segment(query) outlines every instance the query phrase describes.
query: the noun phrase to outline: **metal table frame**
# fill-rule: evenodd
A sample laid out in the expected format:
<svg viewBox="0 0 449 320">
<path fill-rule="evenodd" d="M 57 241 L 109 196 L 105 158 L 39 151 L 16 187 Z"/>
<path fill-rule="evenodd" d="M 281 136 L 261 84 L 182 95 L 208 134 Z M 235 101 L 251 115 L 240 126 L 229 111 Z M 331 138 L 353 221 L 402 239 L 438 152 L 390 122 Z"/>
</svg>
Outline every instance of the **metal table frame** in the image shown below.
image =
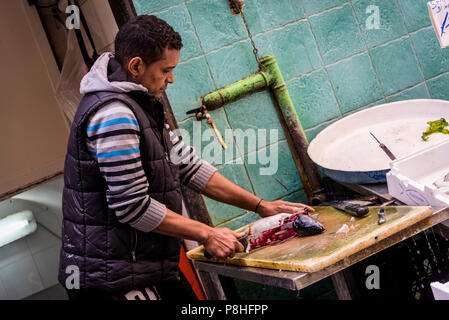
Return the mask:
<svg viewBox="0 0 449 320">
<path fill-rule="evenodd" d="M 252 267 L 244 267 L 232 265 L 227 265 L 210 262 L 196 261 L 193 262 L 195 267 L 198 271 L 207 295 L 209 299 L 218 299 L 220 300 L 227 299 L 219 281 L 218 275 L 239 279 L 292 290 L 299 290 L 304 288 L 327 277 L 331 276 L 337 295 L 340 300 L 348 300 L 352 298 L 347 278 L 344 272 L 346 268 L 364 259 L 398 243 L 446 220 L 449 219 L 449 207 L 435 208 L 433 215 L 358 252 L 328 267 L 316 272 L 310 273 L 276 270 Z M 363 195 L 373 194 L 377 195 L 385 200 L 391 200 L 392 198 L 387 192 L 387 186 L 384 184 L 370 185 L 355 185 L 343 184 L 347 187 Z"/>
</svg>

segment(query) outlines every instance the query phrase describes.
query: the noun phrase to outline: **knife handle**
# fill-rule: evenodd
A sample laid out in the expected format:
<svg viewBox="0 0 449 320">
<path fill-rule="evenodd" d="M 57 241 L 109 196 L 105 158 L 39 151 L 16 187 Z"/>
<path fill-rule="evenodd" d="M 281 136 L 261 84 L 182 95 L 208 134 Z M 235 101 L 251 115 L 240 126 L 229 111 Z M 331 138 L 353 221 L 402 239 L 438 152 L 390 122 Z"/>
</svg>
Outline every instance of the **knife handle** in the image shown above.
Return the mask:
<svg viewBox="0 0 449 320">
<path fill-rule="evenodd" d="M 395 159 L 396 161 L 396 158 L 392 153 L 384 144 L 380 144 L 380 148 L 385 152 L 390 159 L 394 161 Z"/>
<path fill-rule="evenodd" d="M 213 258 L 211 254 L 206 250 L 204 250 L 204 257 L 208 259 L 209 259 Z"/>
<path fill-rule="evenodd" d="M 344 208 L 345 211 L 357 217 L 362 217 L 366 215 L 369 211 L 369 209 L 367 206 L 363 206 L 356 204 L 349 204 L 351 205 L 346 205 Z"/>
<path fill-rule="evenodd" d="M 243 236 L 239 238 L 238 237 L 238 241 L 244 246 L 244 249 L 246 249 L 247 241 L 247 235 Z M 209 259 L 213 258 L 211 254 L 205 249 L 204 250 L 204 257 L 208 259 Z"/>
</svg>

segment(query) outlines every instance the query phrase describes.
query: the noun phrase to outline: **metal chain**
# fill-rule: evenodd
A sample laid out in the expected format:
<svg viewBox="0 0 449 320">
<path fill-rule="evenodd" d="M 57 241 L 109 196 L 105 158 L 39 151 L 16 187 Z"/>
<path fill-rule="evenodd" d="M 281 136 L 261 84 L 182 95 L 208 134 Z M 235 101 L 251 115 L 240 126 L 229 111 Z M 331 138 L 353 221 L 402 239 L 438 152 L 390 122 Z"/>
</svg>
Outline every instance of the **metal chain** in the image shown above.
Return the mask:
<svg viewBox="0 0 449 320">
<path fill-rule="evenodd" d="M 258 50 L 256 47 L 247 23 L 247 22 L 242 9 L 242 11 L 240 13 L 241 15 L 246 29 L 252 46 L 253 48 L 253 52 L 256 60 L 261 70 L 265 70 L 265 66 L 261 63 L 258 57 Z"/>
</svg>

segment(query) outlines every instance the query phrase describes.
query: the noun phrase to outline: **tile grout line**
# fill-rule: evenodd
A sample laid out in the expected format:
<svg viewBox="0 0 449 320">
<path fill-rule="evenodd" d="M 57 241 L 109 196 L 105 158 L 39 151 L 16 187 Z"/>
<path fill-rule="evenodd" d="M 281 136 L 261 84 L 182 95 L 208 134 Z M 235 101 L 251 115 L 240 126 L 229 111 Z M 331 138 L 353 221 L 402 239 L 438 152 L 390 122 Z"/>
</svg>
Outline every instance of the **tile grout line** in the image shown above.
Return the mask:
<svg viewBox="0 0 449 320">
<path fill-rule="evenodd" d="M 249 210 L 246 211 L 246 212 L 240 215 L 236 216 L 217 225 L 217 227 L 221 225 L 227 224 L 235 221 L 245 216 L 246 215 L 253 213 L 259 215 L 253 211 Z M 283 198 L 289 197 L 290 196 L 297 192 L 305 192 L 304 189 L 304 187 L 300 187 L 302 188 L 297 189 L 278 197 L 272 201 L 280 200 Z"/>
<path fill-rule="evenodd" d="M 270 148 L 276 144 L 279 144 L 281 142 L 287 141 L 287 138 L 283 138 L 271 143 L 269 143 L 265 145 L 259 149 L 254 150 L 246 153 L 242 156 L 245 157 L 251 154 L 256 153 L 260 151 L 264 151 L 266 149 Z"/>
<path fill-rule="evenodd" d="M 318 44 L 317 40 L 310 23 L 309 19 L 307 18 L 311 32 L 313 38 L 318 50 L 317 49 L 321 62 L 323 63 L 322 66 L 326 74 L 328 80 L 331 87 L 333 97 L 335 102 L 337 102 L 336 103 L 341 116 L 342 115 L 341 106 L 336 94 L 335 89 L 331 80 L 327 69 L 322 56 L 321 51 Z"/>
<path fill-rule="evenodd" d="M 426 29 L 428 29 L 428 28 L 433 30 L 433 29 L 432 25 L 427 25 L 425 26 L 424 26 L 414 31 L 409 32 L 410 36 L 411 35 L 415 34 Z"/>
<path fill-rule="evenodd" d="M 182 60 L 181 63 L 188 62 L 196 58 L 207 55 L 211 53 L 214 53 L 224 48 L 230 47 L 240 42 L 248 41 L 248 38 L 244 38 L 230 43 L 225 45 L 218 48 L 213 49 L 207 52 L 206 53 L 203 49 L 201 54 Z M 260 36 L 271 32 L 280 30 L 287 26 L 293 25 L 297 23 L 304 22 L 309 22 L 307 16 L 287 23 L 283 25 L 279 26 L 254 34 L 254 37 Z M 386 45 L 390 42 L 394 41 L 406 36 L 406 34 L 395 38 L 387 40 L 374 46 L 370 47 L 367 46 L 367 48 L 365 51 L 368 51 L 384 45 Z M 322 66 L 329 66 L 350 58 L 355 55 L 362 54 L 364 51 L 362 51 L 335 61 L 327 65 L 322 61 L 321 62 Z M 418 32 L 424 29 L 432 27 L 431 25 L 426 25 L 414 31 L 407 33 L 411 35 Z M 198 40 L 200 47 L 202 43 Z M 310 22 L 309 24 L 309 28 L 311 31 Z M 319 49 L 318 45 L 316 49 Z M 325 11 L 330 11 L 329 9 Z M 332 7 L 335 9 L 336 7 Z"/>
<path fill-rule="evenodd" d="M 309 18 L 311 17 L 307 15 L 303 1 L 301 1 L 302 7 L 304 12 L 305 18 L 308 24 L 309 28 L 311 34 L 318 53 L 320 59 L 321 67 L 317 69 L 319 69 L 323 68 L 324 69 L 332 91 L 334 99 L 337 104 L 337 106 L 341 117 L 342 113 L 340 103 L 337 98 L 336 95 L 333 85 L 327 70 L 325 66 L 324 60 L 322 56 L 321 51 L 312 28 Z M 287 84 L 287 81 L 284 82 Z M 312 71 L 309 73 L 312 73 L 313 69 Z"/>
<path fill-rule="evenodd" d="M 233 217 L 232 218 L 221 223 L 216 225 L 216 227 L 219 227 L 235 221 L 247 215 L 252 213 L 258 215 L 258 214 L 253 211 L 249 210 L 246 211 L 246 212 L 240 215 Z M 301 192 L 301 191 L 305 192 L 304 189 L 304 187 L 302 187 L 298 189 L 290 192 L 275 199 L 272 201 L 280 200 L 283 198 L 289 197 L 290 196 L 297 192 Z"/>
<path fill-rule="evenodd" d="M 225 225 L 233 222 L 241 218 L 242 218 L 248 214 L 253 213 L 253 211 L 248 211 L 250 210 L 244 212 L 244 213 L 237 216 L 230 218 L 232 219 L 226 220 L 216 225 L 217 228 L 223 227 Z"/>
<path fill-rule="evenodd" d="M 185 3 L 184 4 L 184 5 L 189 15 L 190 21 L 192 25 L 199 44 L 200 48 L 203 53 L 203 57 L 207 67 L 209 74 L 214 86 L 215 91 L 216 90 L 218 89 L 210 66 L 208 61 L 203 47 L 198 33 L 195 25 L 193 22 L 192 15 L 189 9 Z M 224 107 L 223 106 L 223 111 L 225 115 L 225 120 L 227 125 L 232 129 L 232 128 L 229 121 L 228 116 Z M 254 192 L 254 187 L 253 187 L 247 171 L 245 166 L 245 171 L 248 176 L 249 181 Z M 235 139 L 233 136 L 233 138 L 235 144 Z M 238 147 L 236 144 L 236 149 L 238 149 Z"/>
<path fill-rule="evenodd" d="M 398 7 L 400 14 L 401 15 L 404 28 L 407 30 L 407 35 L 408 33 L 409 37 L 410 44 L 416 60 L 418 64 L 418 67 L 424 81 L 426 88 L 427 92 L 429 95 L 429 97 L 431 97 L 430 90 L 428 86 L 426 78 L 422 69 L 421 61 L 419 59 L 417 55 L 414 43 L 412 38 L 409 32 L 405 23 L 405 18 L 403 14 L 402 9 L 399 4 L 398 0 L 395 0 L 395 2 Z"/>
<path fill-rule="evenodd" d="M 248 168 L 247 167 L 243 159 L 244 155 L 237 143 L 234 134 L 232 138 L 232 139 L 236 149 L 241 157 L 237 157 L 242 158 L 243 166 L 249 182 L 251 188 L 254 194 L 256 195 L 256 193 L 254 185 L 249 174 Z M 247 36 L 244 38 L 231 44 L 228 46 L 224 46 L 217 49 L 216 51 L 220 50 L 226 47 L 230 47 L 235 45 L 235 43 L 242 43 L 247 42 L 251 39 L 249 39 L 249 34 L 248 34 L 249 30 L 246 30 L 247 34 Z M 224 113 L 227 126 L 232 130 L 233 129 L 230 122 L 225 106 L 222 107 Z M 211 73 L 211 77 L 212 77 L 214 83 L 215 89 L 218 89 L 214 79 L 205 53 L 205 59 L 208 67 Z M 202 46 L 201 47 L 201 48 L 204 53 L 204 50 Z M 237 158 L 232 160 L 235 161 Z M 197 34 L 198 38 L 199 40 L 199 36 Z M 212 52 L 212 51 L 208 53 L 206 54 L 208 54 Z M 243 19 L 241 16 L 240 14 L 241 19 Z M 195 31 L 196 33 L 196 29 L 195 27 Z M 193 20 L 192 23 L 193 25 Z"/>
<path fill-rule="evenodd" d="M 381 98 L 378 99 L 364 106 L 360 106 L 357 108 L 355 110 L 361 109 L 377 101 L 383 100 L 384 104 L 386 102 L 385 97 L 384 91 L 378 75 L 378 73 L 374 65 L 369 46 L 363 32 L 362 33 L 361 24 L 353 6 L 353 2 L 352 0 L 348 2 L 352 9 L 353 15 L 356 22 L 359 33 L 363 39 L 366 50 L 362 54 L 367 54 L 370 62 L 371 69 L 375 75 L 377 84 L 381 94 Z M 343 116 L 346 117 L 344 112 Z M 353 112 L 354 110 L 352 110 L 349 112 Z M 346 114 L 347 115 L 350 113 L 348 112 Z"/>
<path fill-rule="evenodd" d="M 419 86 L 424 84 L 425 86 L 425 81 L 420 81 L 422 82 L 417 83 L 400 90 L 400 91 L 395 92 L 389 95 L 385 96 L 385 99 L 388 99 L 401 94 L 405 92 L 406 91 L 413 89 Z"/>
<path fill-rule="evenodd" d="M 313 131 L 313 130 L 318 128 L 323 125 L 327 124 L 331 124 L 330 123 L 337 120 L 343 116 L 341 115 L 336 117 L 335 117 L 325 121 L 321 122 L 320 123 L 305 130 L 305 133 Z M 355 110 L 357 110 L 356 108 Z"/>
<path fill-rule="evenodd" d="M 348 0 L 340 4 L 338 4 L 328 8 L 321 11 L 316 12 L 309 15 L 306 13 L 305 8 L 303 3 L 304 10 L 304 13 L 307 18 L 314 17 L 323 14 L 327 12 L 329 12 L 333 10 L 342 8 L 351 1 Z"/>
<path fill-rule="evenodd" d="M 242 155 L 238 158 L 242 158 L 243 164 L 244 169 L 254 195 L 255 193 L 256 195 L 255 188 L 250 177 L 249 172 L 246 166 L 244 159 L 243 159 L 245 155 L 241 152 L 240 148 L 237 143 L 234 135 L 233 133 L 232 139 L 236 149 L 239 153 L 239 155 Z M 225 118 L 230 129 L 233 130 L 233 128 L 231 127 L 227 112 L 226 111 L 224 105 L 223 107 L 223 111 L 225 115 Z"/>
<path fill-rule="evenodd" d="M 180 2 L 173 5 L 171 5 L 167 7 L 161 8 L 157 10 L 153 11 L 151 11 L 148 13 L 147 14 L 155 15 L 160 14 L 182 5 L 185 5 L 185 2 L 183 1 Z M 146 13 L 142 14 L 145 15 L 145 14 Z"/>
<path fill-rule="evenodd" d="M 217 89 L 217 87 L 209 64 L 206 57 L 200 38 L 195 25 L 193 22 L 192 15 L 189 9 L 185 3 L 183 3 L 187 11 L 192 25 L 195 33 L 196 38 L 197 38 L 200 49 L 203 54 L 202 55 L 204 58 L 206 65 L 208 69 L 209 75 L 213 83 L 215 89 Z"/>
<path fill-rule="evenodd" d="M 259 149 L 251 151 L 247 153 L 242 156 L 243 157 L 249 156 L 251 154 L 257 153 L 257 152 L 266 150 L 267 149 L 272 147 L 273 146 L 282 142 L 287 142 L 287 138 L 282 138 L 284 139 L 280 139 L 272 143 L 270 143 L 264 146 Z"/>
<path fill-rule="evenodd" d="M 314 64 L 313 64 L 310 56 L 309 51 L 305 43 L 306 42 L 305 38 L 306 38 L 304 34 L 308 30 L 311 35 L 312 33 L 312 31 L 309 23 L 306 22 L 308 21 L 304 21 L 304 23 L 308 26 L 303 26 L 308 29 L 302 34 L 303 36 L 302 40 L 303 42 L 302 48 L 303 47 L 309 62 L 311 68 L 315 67 L 314 66 Z M 320 51 L 319 50 L 315 42 L 314 41 L 315 48 L 316 46 L 316 51 Z M 299 27 L 299 22 L 298 25 Z"/>
<path fill-rule="evenodd" d="M 383 97 L 381 98 L 376 100 L 365 105 L 361 106 L 357 108 L 347 112 L 343 114 L 343 117 L 345 117 L 363 110 L 364 109 L 365 109 L 369 106 L 373 104 L 376 104 L 381 101 L 385 103 L 385 98 Z M 376 106 L 371 106 L 374 107 Z"/>
<path fill-rule="evenodd" d="M 370 58 L 371 66 L 376 76 L 376 78 L 384 100 L 421 84 L 421 82 L 410 87 L 405 88 L 388 96 L 385 96 L 376 71 L 374 67 L 371 55 L 370 50 L 390 43 L 396 40 L 407 37 L 412 33 L 416 33 L 423 29 L 428 28 L 432 26 L 425 26 L 408 34 L 407 28 L 406 27 L 407 34 L 397 38 L 391 39 L 370 48 L 365 43 L 366 49 L 365 51 L 356 53 L 348 57 L 338 60 L 331 64 L 327 65 L 324 64 L 321 53 L 318 46 L 317 47 L 322 66 L 292 78 L 285 82 L 289 82 L 291 81 L 320 70 L 324 68 L 325 70 L 334 93 L 334 98 L 339 106 L 338 98 L 337 100 L 335 96 L 335 91 L 326 68 L 327 67 L 338 63 L 344 60 L 348 60 L 358 55 L 361 55 L 367 52 Z M 274 28 L 257 33 L 255 36 L 269 33 L 276 30 L 280 30 L 290 25 L 298 24 L 303 21 L 307 22 L 316 46 L 316 38 L 311 28 L 309 18 L 323 13 L 331 11 L 337 8 L 345 6 L 346 4 L 350 4 L 354 15 L 354 9 L 352 5 L 352 0 L 340 5 L 335 6 L 311 15 L 307 16 L 303 2 L 301 5 L 304 13 L 304 17 Z M 230 47 L 239 42 L 244 42 L 249 40 L 247 39 L 242 39 L 225 46 L 212 50 L 206 54 L 204 52 L 195 27 L 192 20 L 192 24 L 195 30 L 196 35 L 203 54 L 185 60 L 182 62 L 187 62 L 195 58 L 198 58 L 205 55 L 219 50 L 226 47 Z M 206 58 L 205 57 L 211 78 L 216 88 L 215 80 L 213 78 Z M 332 118 L 315 126 L 307 129 L 310 130 L 332 120 Z M 426 80 L 423 76 L 427 91 L 430 97 L 430 91 Z M 365 107 L 370 104 L 368 104 L 355 109 L 356 110 Z M 229 124 L 228 116 L 225 110 L 227 123 Z M 348 113 L 342 113 L 340 109 L 341 117 Z M 188 12 L 191 20 L 191 12 L 187 9 Z M 189 118 L 182 120 L 184 124 Z M 414 50 L 415 58 L 419 61 Z M 179 6 L 181 4 L 178 4 L 171 7 Z M 358 22 L 357 16 L 355 16 L 356 21 Z M 360 33 L 360 25 L 358 25 L 359 31 Z M 441 76 L 443 73 L 436 76 L 435 77 Z M 166 10 L 172 7 L 163 9 Z M 399 10 L 401 14 L 402 15 L 401 9 Z M 363 36 L 361 38 L 365 40 Z M 422 75 L 422 70 L 420 69 Z"/>
<path fill-rule="evenodd" d="M 427 81 L 434 80 L 437 78 L 441 77 L 441 76 L 449 74 L 449 70 L 445 71 L 439 74 L 434 76 L 427 79 Z"/>
<path fill-rule="evenodd" d="M 371 47 L 366 46 L 366 49 L 343 58 L 339 59 L 334 62 L 327 64 L 323 61 L 319 46 L 317 45 L 316 38 L 311 27 L 310 22 L 307 18 L 303 18 L 293 21 L 281 26 L 258 33 L 254 37 L 272 32 L 272 31 L 281 30 L 283 27 L 295 24 L 301 22 L 307 22 L 309 26 L 309 29 L 314 39 L 317 50 L 320 58 L 321 66 L 313 69 L 309 71 L 298 75 L 286 80 L 286 82 L 296 79 L 309 74 L 315 71 L 318 71 L 322 68 L 334 65 L 346 60 L 348 60 L 355 56 L 364 54 L 364 53 L 379 47 L 385 46 L 390 44 L 390 43 L 418 32 L 432 26 L 425 26 L 412 32 L 405 34 L 378 44 Z M 202 48 L 202 53 L 200 54 L 181 61 L 181 64 L 189 62 L 192 60 L 205 56 L 211 53 L 214 53 L 224 48 L 231 47 L 238 43 L 249 41 L 248 38 L 246 38 L 228 44 L 218 48 L 205 52 Z M 354 18 L 358 21 L 357 17 Z"/>
<path fill-rule="evenodd" d="M 317 51 L 320 61 L 321 66 L 319 67 L 324 67 L 325 64 L 318 44 L 309 19 L 309 16 L 307 16 L 305 8 L 303 1 L 301 1 L 301 6 L 303 10 L 305 17 L 306 18 L 304 18 L 307 23 L 311 34 L 315 45 L 317 50 Z"/>
<path fill-rule="evenodd" d="M 293 77 L 285 81 L 287 84 L 287 82 L 291 82 L 292 80 L 296 80 L 304 76 L 309 75 L 324 68 L 336 65 L 337 64 L 344 61 L 349 60 L 359 55 L 362 55 L 378 47 L 382 46 L 386 46 L 395 41 L 402 40 L 400 39 L 408 37 L 407 33 L 406 35 L 401 36 L 388 41 L 381 44 L 382 45 L 375 46 L 367 50 L 355 53 L 349 56 L 343 58 L 331 63 L 327 64 L 328 65 L 325 64 L 317 68 L 313 69 L 309 71 Z"/>
<path fill-rule="evenodd" d="M 352 9 L 354 17 L 356 21 L 357 26 L 363 40 L 366 48 L 366 52 L 368 55 L 370 62 L 370 64 L 371 68 L 375 75 L 378 87 L 380 90 L 381 94 L 384 99 L 384 103 L 385 101 L 385 96 L 383 88 L 379 78 L 378 73 L 374 65 L 374 63 L 371 54 L 370 49 L 364 36 L 361 30 L 361 25 L 354 8 L 353 6 L 353 2 L 349 0 L 349 3 Z"/>
</svg>

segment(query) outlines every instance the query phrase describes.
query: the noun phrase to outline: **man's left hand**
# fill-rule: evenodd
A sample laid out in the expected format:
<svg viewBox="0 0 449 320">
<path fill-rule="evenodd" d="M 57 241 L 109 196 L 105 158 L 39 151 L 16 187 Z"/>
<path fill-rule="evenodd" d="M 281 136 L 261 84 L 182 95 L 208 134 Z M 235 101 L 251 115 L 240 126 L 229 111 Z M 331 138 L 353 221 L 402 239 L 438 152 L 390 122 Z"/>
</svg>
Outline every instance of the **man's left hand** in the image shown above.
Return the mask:
<svg viewBox="0 0 449 320">
<path fill-rule="evenodd" d="M 285 201 L 280 200 L 272 201 L 268 201 L 262 200 L 258 209 L 258 214 L 262 217 L 266 217 L 278 214 L 279 213 L 289 213 L 294 214 L 303 212 L 304 208 L 311 212 L 316 211 L 311 207 L 301 203 L 296 203 Z"/>
</svg>

